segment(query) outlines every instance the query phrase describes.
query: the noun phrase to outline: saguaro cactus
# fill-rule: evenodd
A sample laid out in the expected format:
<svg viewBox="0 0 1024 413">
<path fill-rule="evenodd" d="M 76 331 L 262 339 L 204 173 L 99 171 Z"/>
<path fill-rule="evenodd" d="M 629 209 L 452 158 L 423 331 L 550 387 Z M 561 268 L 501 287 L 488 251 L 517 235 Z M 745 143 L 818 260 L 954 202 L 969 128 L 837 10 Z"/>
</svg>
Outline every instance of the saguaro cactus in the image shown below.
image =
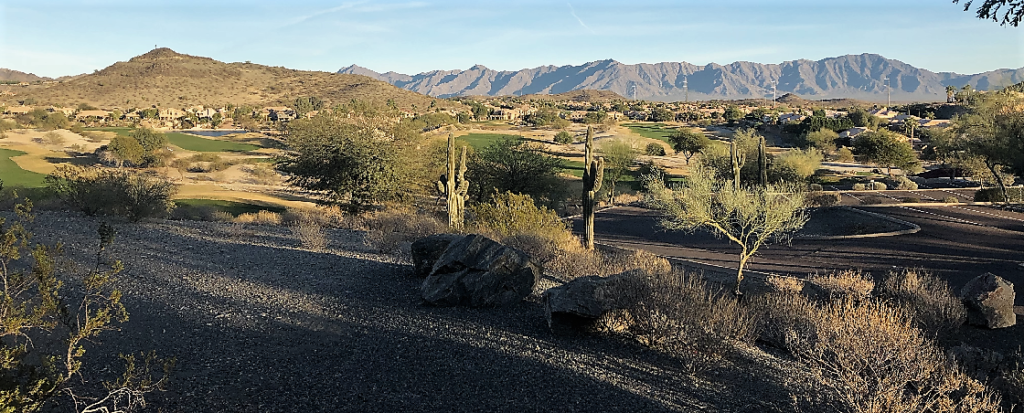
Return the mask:
<svg viewBox="0 0 1024 413">
<path fill-rule="evenodd" d="M 741 151 L 737 146 L 735 141 L 730 142 L 730 148 L 731 162 L 734 174 L 734 188 L 738 191 L 741 187 L 740 178 L 741 180 L 741 171 L 746 159 L 746 154 L 741 152 Z"/>
<path fill-rule="evenodd" d="M 762 135 L 759 142 L 758 164 L 760 184 L 763 187 L 767 186 L 768 182 L 767 171 L 768 167 L 767 162 L 766 139 Z"/>
<path fill-rule="evenodd" d="M 585 144 L 585 157 L 583 177 L 583 212 L 585 223 L 585 238 L 584 242 L 586 249 L 594 249 L 594 199 L 596 194 L 600 189 L 602 184 L 604 171 L 604 161 L 602 157 L 598 157 L 594 160 L 593 147 L 593 127 L 588 127 Z"/>
<path fill-rule="evenodd" d="M 462 146 L 461 157 L 457 170 L 455 147 L 455 137 L 449 133 L 447 153 L 447 173 L 441 177 L 437 183 L 437 188 L 441 194 L 445 196 L 450 229 L 461 231 L 464 227 L 464 212 L 469 186 L 469 181 L 465 179 L 467 148 Z"/>
</svg>

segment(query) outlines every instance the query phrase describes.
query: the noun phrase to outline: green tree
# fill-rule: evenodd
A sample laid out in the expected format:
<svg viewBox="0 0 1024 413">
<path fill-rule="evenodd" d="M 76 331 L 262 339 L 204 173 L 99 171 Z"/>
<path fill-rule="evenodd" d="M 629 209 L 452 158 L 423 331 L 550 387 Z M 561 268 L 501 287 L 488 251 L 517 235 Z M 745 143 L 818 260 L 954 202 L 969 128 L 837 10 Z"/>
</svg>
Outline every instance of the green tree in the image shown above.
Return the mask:
<svg viewBox="0 0 1024 413">
<path fill-rule="evenodd" d="M 1006 192 L 1006 184 L 1001 176 L 1007 172 L 1024 177 L 1024 109 L 1024 97 L 1013 93 L 998 92 L 983 95 L 968 107 L 968 113 L 954 119 L 951 129 L 952 133 L 947 142 L 936 145 L 941 150 L 965 159 L 977 158 L 984 162 L 1003 192 L 1004 199 L 1008 199 Z"/>
<path fill-rule="evenodd" d="M 665 156 L 666 152 L 665 148 L 661 143 L 651 142 L 646 146 L 644 151 L 646 155 L 651 156 Z"/>
<path fill-rule="evenodd" d="M 688 164 L 693 155 L 702 151 L 706 148 L 711 145 L 711 141 L 705 134 L 698 130 L 687 128 L 679 128 L 670 138 L 674 150 L 678 153 L 683 153 Z"/>
<path fill-rule="evenodd" d="M 947 85 L 945 89 L 947 94 L 947 103 L 954 103 L 954 97 L 956 93 L 956 87 L 951 85 Z"/>
<path fill-rule="evenodd" d="M 651 111 L 650 115 L 650 119 L 655 122 L 664 122 L 671 121 L 675 119 L 675 115 L 670 111 L 664 108 L 656 108 Z"/>
<path fill-rule="evenodd" d="M 336 112 L 331 115 L 297 120 L 289 123 L 287 142 L 290 152 L 279 161 L 278 169 L 290 175 L 288 182 L 305 189 L 322 193 L 324 201 L 331 203 L 347 203 L 352 209 L 358 209 L 381 202 L 404 199 L 412 192 L 411 178 L 407 174 L 410 170 L 403 167 L 403 160 L 399 152 L 407 141 L 397 132 L 395 124 L 380 119 L 349 118 L 344 113 Z M 368 123 L 358 123 L 361 119 Z"/>
<path fill-rule="evenodd" d="M 734 186 L 731 181 L 718 179 L 712 170 L 699 165 L 692 170 L 684 188 L 670 190 L 657 180 L 649 181 L 651 204 L 664 212 L 666 217 L 661 223 L 666 229 L 689 231 L 703 229 L 727 238 L 740 248 L 734 294 L 740 295 L 744 269 L 748 261 L 763 245 L 785 240 L 793 233 L 799 230 L 806 222 L 804 194 L 794 185 Z"/>
<path fill-rule="evenodd" d="M 817 131 L 809 132 L 803 138 L 805 147 L 810 148 L 815 148 L 824 153 L 833 153 L 836 149 L 836 140 L 839 138 L 838 133 L 830 129 L 824 129 L 824 128 Z"/>
<path fill-rule="evenodd" d="M 990 20 L 997 22 L 1002 26 L 1008 25 L 1017 27 L 1024 18 L 1024 3 L 1018 0 L 983 0 L 976 10 L 976 14 L 979 19 Z M 964 11 L 968 11 L 975 2 L 974 0 L 969 0 L 964 2 Z M 953 3 L 959 3 L 961 0 L 953 0 Z"/>
<path fill-rule="evenodd" d="M 892 177 L 892 168 L 898 168 L 909 174 L 920 168 L 920 164 L 912 147 L 905 136 L 884 130 L 866 132 L 858 136 L 854 145 L 857 153 L 876 165 L 886 168 L 888 174 Z"/>
<path fill-rule="evenodd" d="M 801 182 L 805 181 L 809 178 L 819 169 L 824 158 L 821 152 L 815 148 L 810 148 L 805 150 L 793 149 L 773 157 L 771 160 L 768 172 L 773 182 Z"/>
<path fill-rule="evenodd" d="M 729 105 L 725 110 L 723 116 L 725 120 L 729 122 L 731 126 L 744 117 L 743 112 L 735 105 Z"/>
<path fill-rule="evenodd" d="M 166 148 L 168 144 L 168 140 L 165 134 L 162 132 L 147 128 L 139 128 L 132 131 L 129 136 L 136 140 L 143 150 L 148 153 Z"/>
<path fill-rule="evenodd" d="M 111 139 L 107 146 L 107 150 L 114 156 L 117 161 L 117 167 L 121 167 L 125 162 L 132 166 L 139 166 L 143 165 L 143 159 L 146 154 L 145 150 L 136 139 L 130 136 L 124 136 L 118 135 Z"/>
<path fill-rule="evenodd" d="M 467 179 L 475 184 L 470 188 L 471 193 L 478 202 L 487 202 L 493 194 L 507 192 L 530 195 L 532 199 L 542 204 L 554 201 L 563 188 L 563 182 L 558 176 L 562 164 L 561 160 L 543 153 L 540 146 L 516 138 L 506 137 L 487 146 L 470 158 Z"/>
<path fill-rule="evenodd" d="M 554 138 L 554 142 L 561 144 L 568 144 L 573 143 L 574 139 L 573 135 L 568 132 L 563 130 L 557 133 Z"/>
<path fill-rule="evenodd" d="M 605 171 L 603 176 L 604 181 L 608 183 L 609 200 L 614 206 L 614 201 L 616 185 L 621 180 L 629 173 L 631 168 L 639 156 L 639 152 L 632 143 L 621 140 L 611 140 L 604 143 L 600 148 L 600 152 L 604 158 L 604 165 Z"/>
<path fill-rule="evenodd" d="M 920 127 L 920 123 L 917 119 L 908 116 L 903 122 L 903 126 L 906 131 L 908 136 L 913 140 L 915 131 Z"/>
</svg>

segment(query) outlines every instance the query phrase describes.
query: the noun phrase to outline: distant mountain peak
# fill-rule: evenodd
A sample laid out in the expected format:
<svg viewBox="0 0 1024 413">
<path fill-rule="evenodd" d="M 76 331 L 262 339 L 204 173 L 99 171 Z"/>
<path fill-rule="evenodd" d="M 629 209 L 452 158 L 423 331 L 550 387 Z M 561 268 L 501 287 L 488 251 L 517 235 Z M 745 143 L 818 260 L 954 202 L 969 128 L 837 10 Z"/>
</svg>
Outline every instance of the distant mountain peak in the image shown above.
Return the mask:
<svg viewBox="0 0 1024 413">
<path fill-rule="evenodd" d="M 192 57 L 178 53 L 171 49 L 166 47 L 162 47 L 160 48 L 156 48 L 142 55 L 136 57 L 136 58 L 147 59 L 164 59 L 169 58 Z"/>
</svg>

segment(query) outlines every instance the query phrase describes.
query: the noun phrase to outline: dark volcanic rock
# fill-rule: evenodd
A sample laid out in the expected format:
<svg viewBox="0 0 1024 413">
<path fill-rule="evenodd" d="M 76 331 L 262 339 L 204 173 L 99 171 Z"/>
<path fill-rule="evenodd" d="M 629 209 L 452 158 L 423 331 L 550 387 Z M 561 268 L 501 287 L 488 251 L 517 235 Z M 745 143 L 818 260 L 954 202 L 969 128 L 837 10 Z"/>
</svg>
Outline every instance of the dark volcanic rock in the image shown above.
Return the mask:
<svg viewBox="0 0 1024 413">
<path fill-rule="evenodd" d="M 512 304 L 521 300 L 529 295 L 542 274 L 542 270 L 540 266 L 532 262 L 527 254 L 512 248 L 504 246 L 486 237 L 479 235 L 468 235 L 458 240 L 453 241 L 435 263 L 430 274 L 424 281 L 421 288 L 423 300 L 433 305 L 448 306 L 492 307 Z"/>
<path fill-rule="evenodd" d="M 431 272 L 435 263 L 453 241 L 463 238 L 463 235 L 453 234 L 435 234 L 418 240 L 412 243 L 411 248 L 411 252 L 415 273 L 419 276 L 424 277 L 428 276 Z"/>
<path fill-rule="evenodd" d="M 1015 296 L 1013 284 L 1002 278 L 990 273 L 986 273 L 973 279 L 966 284 L 961 291 L 961 296 L 967 309 L 969 323 L 993 329 L 1008 327 L 1016 325 L 1016 316 L 1013 308 Z"/>
<path fill-rule="evenodd" d="M 627 308 L 630 303 L 624 298 L 629 295 L 622 292 L 635 277 L 632 273 L 628 272 L 607 277 L 591 276 L 578 278 L 560 286 L 548 289 L 543 294 L 548 323 L 552 331 L 559 332 L 570 332 L 590 329 L 604 315 L 610 311 Z"/>
</svg>

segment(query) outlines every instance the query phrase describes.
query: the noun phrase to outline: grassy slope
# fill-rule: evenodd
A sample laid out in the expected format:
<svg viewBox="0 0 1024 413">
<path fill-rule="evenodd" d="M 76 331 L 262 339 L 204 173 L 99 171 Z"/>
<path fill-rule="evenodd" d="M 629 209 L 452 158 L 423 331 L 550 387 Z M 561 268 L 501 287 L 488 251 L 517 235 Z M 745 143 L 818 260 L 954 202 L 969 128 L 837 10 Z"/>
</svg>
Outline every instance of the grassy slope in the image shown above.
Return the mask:
<svg viewBox="0 0 1024 413">
<path fill-rule="evenodd" d="M 5 186 L 16 187 L 25 187 L 27 188 L 44 186 L 44 181 L 45 175 L 25 170 L 21 168 L 10 158 L 15 156 L 24 155 L 25 152 L 7 149 L 0 149 L 0 177 L 3 181 Z"/>
<path fill-rule="evenodd" d="M 672 143 L 669 138 L 675 131 L 675 129 L 668 129 L 664 127 L 667 125 L 660 123 L 626 123 L 621 125 L 627 127 L 632 131 L 646 138 L 648 138 L 660 140 L 670 144 Z"/>
<path fill-rule="evenodd" d="M 198 152 L 246 152 L 259 149 L 256 145 L 240 143 L 209 139 L 194 135 L 177 132 L 169 132 L 165 134 L 169 142 L 174 145 L 186 150 Z M 90 130 L 96 130 L 113 132 L 123 136 L 128 136 L 132 130 L 131 128 L 94 128 Z"/>
<path fill-rule="evenodd" d="M 520 138 L 522 137 L 508 134 L 470 133 L 469 134 L 457 137 L 457 141 L 472 147 L 474 150 L 479 150 L 493 143 L 506 137 Z"/>
</svg>

